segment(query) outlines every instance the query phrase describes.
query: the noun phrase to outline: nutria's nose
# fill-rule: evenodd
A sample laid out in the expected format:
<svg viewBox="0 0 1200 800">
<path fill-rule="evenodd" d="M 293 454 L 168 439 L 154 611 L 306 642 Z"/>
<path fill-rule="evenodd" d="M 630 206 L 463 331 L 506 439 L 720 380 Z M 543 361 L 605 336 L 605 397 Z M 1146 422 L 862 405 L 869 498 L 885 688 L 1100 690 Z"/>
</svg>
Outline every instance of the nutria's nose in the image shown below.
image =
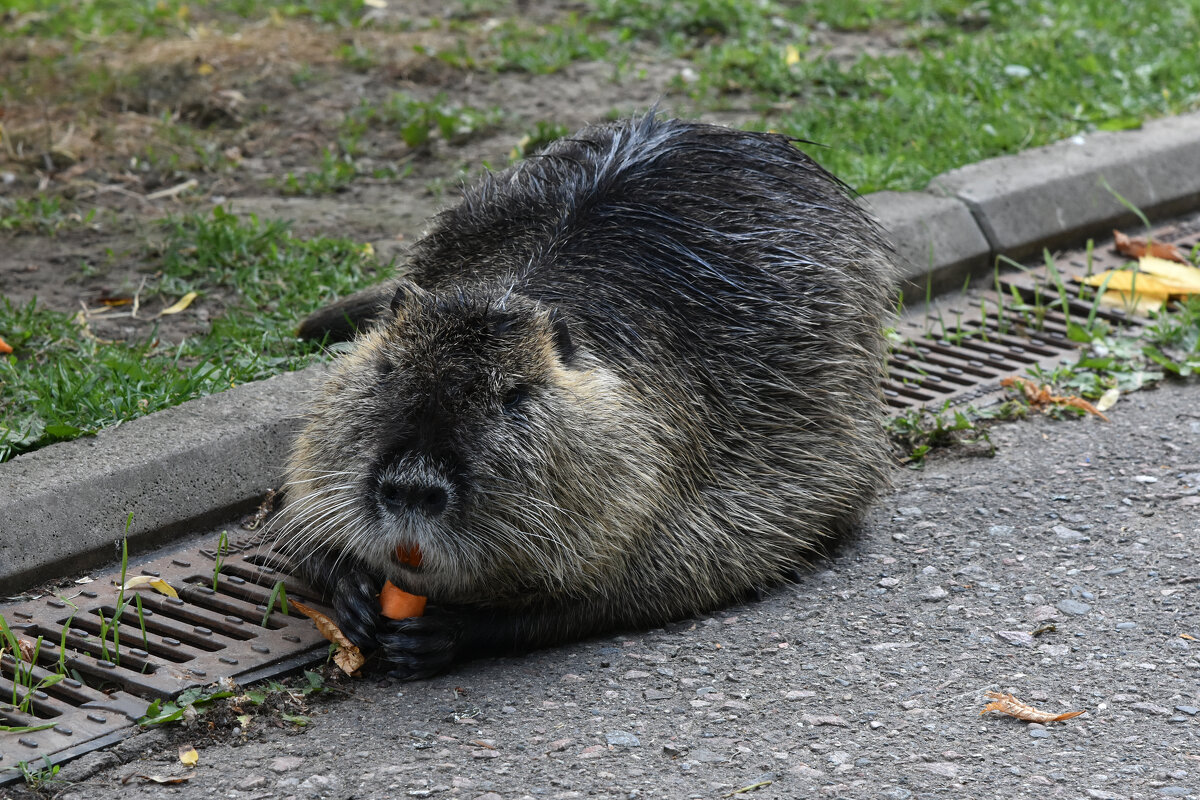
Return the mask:
<svg viewBox="0 0 1200 800">
<path fill-rule="evenodd" d="M 448 492 L 441 486 L 422 483 L 406 483 L 387 481 L 379 486 L 378 495 L 383 504 L 393 513 L 400 515 L 416 512 L 432 517 L 444 512 L 448 503 Z"/>
</svg>

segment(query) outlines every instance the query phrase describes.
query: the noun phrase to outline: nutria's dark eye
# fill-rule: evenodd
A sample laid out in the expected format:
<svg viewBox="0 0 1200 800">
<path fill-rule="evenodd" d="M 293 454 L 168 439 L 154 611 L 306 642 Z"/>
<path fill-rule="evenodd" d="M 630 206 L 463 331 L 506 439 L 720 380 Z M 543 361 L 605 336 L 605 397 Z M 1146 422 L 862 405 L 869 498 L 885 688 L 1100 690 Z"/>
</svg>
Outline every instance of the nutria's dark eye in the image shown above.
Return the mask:
<svg viewBox="0 0 1200 800">
<path fill-rule="evenodd" d="M 507 413 L 511 413 L 518 409 L 528 397 L 528 387 L 520 385 L 509 388 L 506 392 L 502 399 L 503 410 Z"/>
</svg>

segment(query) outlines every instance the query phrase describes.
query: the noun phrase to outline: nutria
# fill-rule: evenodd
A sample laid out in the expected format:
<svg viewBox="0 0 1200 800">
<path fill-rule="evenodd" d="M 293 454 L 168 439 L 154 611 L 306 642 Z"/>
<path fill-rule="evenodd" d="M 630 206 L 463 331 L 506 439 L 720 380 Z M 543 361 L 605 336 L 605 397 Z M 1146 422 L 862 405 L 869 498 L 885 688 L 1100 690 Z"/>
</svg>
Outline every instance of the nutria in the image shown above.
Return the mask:
<svg viewBox="0 0 1200 800">
<path fill-rule="evenodd" d="M 361 307 L 382 316 L 336 364 L 293 450 L 281 534 L 284 546 L 303 556 L 305 573 L 328 589 L 342 629 L 360 646 L 379 648 L 400 678 L 427 677 L 463 657 L 538 647 L 618 628 L 644 628 L 714 609 L 787 577 L 826 541 L 853 525 L 887 480 L 889 464 L 880 391 L 894 256 L 843 186 L 782 136 L 648 117 L 587 128 L 524 162 L 482 180 L 414 246 L 407 278 L 395 285 L 391 302 Z M 377 595 L 384 578 L 430 601 L 425 616 L 402 620 L 381 619 Z M 419 567 L 396 558 L 416 548 Z"/>
</svg>

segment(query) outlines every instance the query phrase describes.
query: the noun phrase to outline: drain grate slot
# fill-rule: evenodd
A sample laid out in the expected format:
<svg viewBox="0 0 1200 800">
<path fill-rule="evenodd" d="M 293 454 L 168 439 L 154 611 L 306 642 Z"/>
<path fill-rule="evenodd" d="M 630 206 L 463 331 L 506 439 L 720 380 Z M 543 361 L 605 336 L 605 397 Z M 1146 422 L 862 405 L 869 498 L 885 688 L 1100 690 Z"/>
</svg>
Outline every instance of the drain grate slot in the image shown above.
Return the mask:
<svg viewBox="0 0 1200 800">
<path fill-rule="evenodd" d="M 17 664 L 10 653 L 0 659 L 0 724 L 36 728 L 53 723 L 53 727 L 17 733 L 0 732 L 0 783 L 19 778 L 19 772 L 4 769 L 24 762 L 62 761 L 106 743 L 132 728 L 152 700 L 172 697 L 185 689 L 207 685 L 220 678 L 262 677 L 301 664 L 326 651 L 327 644 L 307 618 L 273 609 L 265 628 L 262 623 L 274 585 L 282 579 L 289 594 L 322 608 L 318 595 L 308 586 L 279 568 L 287 562 L 249 537 L 233 542 L 224 554 L 216 591 L 212 588 L 214 560 L 195 547 L 129 566 L 128 575 L 162 576 L 179 594 L 178 599 L 140 588 L 141 619 L 134 604 L 126 606 L 115 628 L 119 642 L 118 658 L 111 620 L 116 610 L 120 570 L 112 570 L 81 590 L 59 597 L 44 597 L 0 608 L 14 633 L 31 641 L 44 637 L 35 667 L 22 663 L 16 692 L 21 709 L 11 707 Z M 69 677 L 25 699 L 30 681 L 35 685 L 58 672 L 61 657 Z M 216 541 L 216 533 L 204 539 L 206 544 Z M 67 652 L 59 654 L 64 638 Z"/>
</svg>

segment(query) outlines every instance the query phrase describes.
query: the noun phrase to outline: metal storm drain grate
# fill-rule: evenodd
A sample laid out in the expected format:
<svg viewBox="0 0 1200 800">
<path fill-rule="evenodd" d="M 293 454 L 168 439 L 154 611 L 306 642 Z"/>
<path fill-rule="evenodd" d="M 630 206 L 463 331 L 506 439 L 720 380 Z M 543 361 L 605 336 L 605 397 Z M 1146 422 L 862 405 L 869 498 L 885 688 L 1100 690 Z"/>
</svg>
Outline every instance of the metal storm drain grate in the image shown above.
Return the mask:
<svg viewBox="0 0 1200 800">
<path fill-rule="evenodd" d="M 30 681 L 22 664 L 18 700 L 25 697 L 28 687 L 60 672 L 60 661 L 69 677 L 34 692 L 22 711 L 13 708 L 15 660 L 7 651 L 0 661 L 0 725 L 34 729 L 26 732 L 0 732 L 0 784 L 21 776 L 17 764 L 25 761 L 35 769 L 72 758 L 127 736 L 153 699 L 174 697 L 187 688 L 204 686 L 224 677 L 245 683 L 311 662 L 325 652 L 328 645 L 306 617 L 273 610 L 265 627 L 261 625 L 276 582 L 283 579 L 288 597 L 323 608 L 313 589 L 280 569 L 285 562 L 249 535 L 239 542 L 230 537 L 215 591 L 212 587 L 216 552 L 209 544 L 128 566 L 126 579 L 139 575 L 162 577 L 180 594 L 176 599 L 145 588 L 140 591 L 142 614 L 131 604 L 102 643 L 100 634 L 116 610 L 119 567 L 72 592 L 0 607 L 0 612 L 13 632 L 31 641 L 44 637 Z"/>
<path fill-rule="evenodd" d="M 1032 365 L 1052 367 L 1079 346 L 1067 337 L 1068 319 L 1063 312 L 1059 289 L 1045 264 L 1027 271 L 1013 270 L 999 274 L 986 290 L 972 290 L 903 316 L 896 330 L 902 340 L 890 357 L 884 393 L 894 413 L 920 406 L 940 407 L 943 403 L 987 405 L 1002 398 L 1001 378 L 1020 373 Z M 1086 250 L 1071 251 L 1053 260 L 1066 296 L 1070 319 L 1078 324 L 1093 314 L 1113 325 L 1136 329 L 1148 320 L 1125 313 L 1121 308 L 1103 305 L 1094 308 L 1091 292 L 1076 279 L 1122 266 L 1130 260 L 1103 243 L 1089 255 Z M 1154 241 L 1175 244 L 1186 253 L 1200 241 L 1200 213 L 1179 222 L 1153 230 Z"/>
</svg>

